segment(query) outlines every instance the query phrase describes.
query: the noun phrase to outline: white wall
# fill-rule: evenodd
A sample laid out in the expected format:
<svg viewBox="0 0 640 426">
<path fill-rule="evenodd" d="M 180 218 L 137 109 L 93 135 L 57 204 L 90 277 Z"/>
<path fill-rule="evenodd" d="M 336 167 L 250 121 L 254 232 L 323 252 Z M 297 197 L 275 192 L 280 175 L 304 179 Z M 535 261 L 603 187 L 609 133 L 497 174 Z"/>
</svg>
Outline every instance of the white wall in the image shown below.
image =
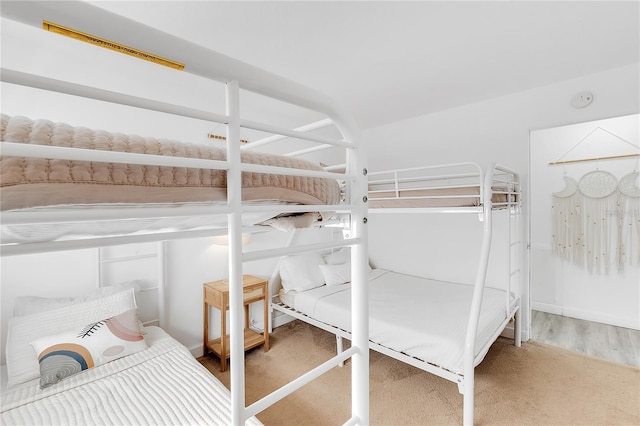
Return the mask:
<svg viewBox="0 0 640 426">
<path fill-rule="evenodd" d="M 1 335 L 2 351 L 0 356 L 1 364 L 5 364 L 5 347 L 8 319 L 12 316 L 15 296 L 65 297 L 74 296 L 86 293 L 98 287 L 98 261 L 97 250 L 78 250 L 70 252 L 60 252 L 8 257 L 0 258 L 0 302 L 2 319 L 1 324 L 2 331 Z"/>
<path fill-rule="evenodd" d="M 529 134 L 531 130 L 637 113 L 640 109 L 640 69 L 638 63 L 498 98 L 497 98 L 366 130 L 363 136 L 368 145 L 369 169 L 375 171 L 393 168 L 462 161 L 475 161 L 485 165 L 497 161 L 520 171 L 523 181 L 524 233 L 528 232 L 528 184 Z M 439 226 L 428 227 L 419 223 L 416 219 L 404 219 L 391 222 L 372 215 L 370 222 L 370 256 L 373 264 L 400 270 L 410 264 L 413 273 L 430 276 L 434 271 L 438 275 L 465 273 L 475 268 L 474 260 L 454 252 L 445 262 L 440 255 L 433 259 L 424 248 L 427 244 L 441 244 L 454 238 L 458 218 L 440 219 Z M 594 101 L 587 109 L 575 109 L 570 106 L 570 98 L 584 89 L 594 93 Z M 526 281 L 523 290 L 523 310 L 526 316 L 529 309 L 529 289 Z M 524 258 L 525 278 L 528 278 L 528 253 Z M 468 242 L 461 247 L 467 251 Z M 528 242 L 528 234 L 522 237 Z"/>
<path fill-rule="evenodd" d="M 532 258 L 531 283 L 532 307 L 537 310 L 637 329 L 640 325 L 640 267 L 637 261 L 638 245 L 638 235 L 631 236 L 628 229 L 623 231 L 626 235 L 625 243 L 634 236 L 636 243 L 627 247 L 628 257 L 623 270 L 619 271 L 615 259 L 615 245 L 619 239 L 612 225 L 612 260 L 608 273 L 602 268 L 594 268 L 590 272 L 586 265 L 581 267 L 559 257 L 552 251 L 553 233 L 552 193 L 565 189 L 564 175 L 579 181 L 586 173 L 596 170 L 607 171 L 619 179 L 634 170 L 638 170 L 639 158 L 612 159 L 551 166 L 547 163 L 563 160 L 598 158 L 640 152 L 640 150 L 606 132 L 638 145 L 640 129 L 640 115 L 627 116 L 535 131 L 531 132 L 531 254 Z M 636 262 L 631 262 L 632 254 Z"/>
</svg>

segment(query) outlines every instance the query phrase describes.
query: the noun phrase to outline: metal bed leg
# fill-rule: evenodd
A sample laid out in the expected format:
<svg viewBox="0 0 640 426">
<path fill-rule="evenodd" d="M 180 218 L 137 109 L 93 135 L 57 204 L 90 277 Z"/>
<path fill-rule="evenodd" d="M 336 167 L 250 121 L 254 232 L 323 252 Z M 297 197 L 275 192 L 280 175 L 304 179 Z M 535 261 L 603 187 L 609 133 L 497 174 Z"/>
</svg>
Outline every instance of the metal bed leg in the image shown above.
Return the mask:
<svg viewBox="0 0 640 426">
<path fill-rule="evenodd" d="M 339 354 L 343 352 L 343 341 L 341 336 L 337 335 L 336 336 L 336 342 L 337 350 L 337 354 Z M 340 362 L 338 366 L 342 367 L 344 366 L 344 362 Z"/>
<path fill-rule="evenodd" d="M 463 426 L 473 426 L 474 418 L 474 373 L 469 375 L 465 375 L 463 386 Z"/>
<path fill-rule="evenodd" d="M 522 322 L 521 311 L 522 310 L 518 309 L 515 314 L 514 317 L 514 343 L 516 347 L 521 347 L 521 328 Z"/>
</svg>

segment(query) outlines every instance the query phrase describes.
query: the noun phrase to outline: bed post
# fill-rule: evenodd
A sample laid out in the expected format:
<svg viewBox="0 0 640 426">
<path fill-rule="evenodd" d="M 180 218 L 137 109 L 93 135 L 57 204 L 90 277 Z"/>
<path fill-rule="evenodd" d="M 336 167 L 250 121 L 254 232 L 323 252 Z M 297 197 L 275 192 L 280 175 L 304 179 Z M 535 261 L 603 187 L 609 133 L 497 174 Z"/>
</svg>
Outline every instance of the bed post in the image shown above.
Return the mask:
<svg viewBox="0 0 640 426">
<path fill-rule="evenodd" d="M 280 271 L 280 266 L 282 262 L 282 256 L 277 261 L 276 266 L 269 280 L 268 285 L 268 305 L 269 319 L 268 332 L 271 334 L 273 331 L 274 316 L 273 299 L 274 296 L 273 291 L 276 280 L 278 278 Z M 286 247 L 291 247 L 294 239 L 297 234 L 297 229 L 292 229 L 294 230 L 289 231 L 289 235 L 286 243 Z"/>
<path fill-rule="evenodd" d="M 367 211 L 367 203 L 368 199 L 366 157 L 363 146 L 359 141 L 358 135 L 347 132 L 342 133 L 356 144 L 356 148 L 347 151 L 347 172 L 358 177 L 349 187 L 348 201 L 353 207 L 351 214 L 351 227 L 353 235 L 358 241 L 352 248 L 352 286 L 351 290 L 352 324 L 352 344 L 358 348 L 358 352 L 352 356 L 352 418 L 359 424 L 365 425 L 369 424 L 369 324 L 368 267 Z"/>
<path fill-rule="evenodd" d="M 226 110 L 229 120 L 227 127 L 227 160 L 229 168 L 227 175 L 227 194 L 228 204 L 231 210 L 228 216 L 228 233 L 229 249 L 228 253 L 229 287 L 230 343 L 231 391 L 231 416 L 233 425 L 245 425 L 245 381 L 244 358 L 244 327 L 242 281 L 242 234 L 241 230 L 242 222 L 242 205 L 240 157 L 239 85 L 237 81 L 231 81 L 226 83 Z"/>
<path fill-rule="evenodd" d="M 510 261 L 515 263 L 515 268 L 511 267 L 510 276 L 516 276 L 516 289 L 518 293 L 516 310 L 514 316 L 514 346 L 521 347 L 522 338 L 521 334 L 522 330 L 522 309 L 520 296 L 522 291 L 523 284 L 521 274 L 521 266 L 522 262 L 521 255 L 522 240 L 523 240 L 520 215 L 521 214 L 520 207 L 521 200 L 520 181 L 519 175 L 515 171 L 507 170 L 510 174 L 512 181 L 510 188 L 509 201 L 507 208 L 508 214 L 508 224 L 510 236 L 509 240 L 510 248 L 509 255 Z M 516 250 L 514 259 L 511 247 L 520 247 L 520 250 Z"/>
<path fill-rule="evenodd" d="M 158 284 L 158 306 L 159 318 L 158 316 L 159 327 L 166 327 L 169 323 L 166 302 L 167 264 L 166 259 L 167 241 L 161 241 L 157 243 L 157 256 L 156 263 L 157 261 Z"/>
<path fill-rule="evenodd" d="M 475 354 L 475 343 L 485 284 L 488 266 L 492 237 L 492 213 L 491 184 L 493 176 L 492 170 L 490 170 L 482 176 L 481 183 L 484 185 L 482 193 L 483 219 L 483 236 L 480 256 L 473 294 L 465 342 L 465 346 L 463 370 L 464 376 L 462 387 L 463 391 L 463 425 L 473 425 L 474 420 Z"/>
</svg>

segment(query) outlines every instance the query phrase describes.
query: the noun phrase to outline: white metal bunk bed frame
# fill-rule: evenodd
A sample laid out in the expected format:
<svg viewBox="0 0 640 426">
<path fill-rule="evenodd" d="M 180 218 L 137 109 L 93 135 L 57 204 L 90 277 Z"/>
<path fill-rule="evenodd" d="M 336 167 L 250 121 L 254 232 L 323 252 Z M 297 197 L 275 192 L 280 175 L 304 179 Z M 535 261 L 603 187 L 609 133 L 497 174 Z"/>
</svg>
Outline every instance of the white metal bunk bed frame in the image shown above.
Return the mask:
<svg viewBox="0 0 640 426">
<path fill-rule="evenodd" d="M 227 214 L 229 246 L 228 254 L 230 291 L 231 416 L 234 425 L 244 424 L 246 420 L 348 359 L 352 358 L 352 416 L 345 424 L 369 424 L 369 384 L 367 263 L 366 198 L 366 161 L 357 126 L 349 114 L 320 93 L 270 73 L 120 16 L 81 2 L 6 2 L 1 11 L 3 17 L 40 28 L 45 20 L 72 28 L 90 28 L 92 33 L 108 40 L 115 40 L 127 46 L 135 46 L 187 64 L 184 71 L 226 84 L 226 116 L 100 89 L 5 69 L 1 70 L 1 81 L 9 83 L 225 124 L 227 131 L 227 161 L 206 160 L 64 148 L 2 142 L 2 155 L 185 167 L 207 168 L 227 171 L 228 187 L 228 205 L 193 212 L 201 214 Z M 351 246 L 353 254 L 352 273 L 354 288 L 352 312 L 354 326 L 352 347 L 251 405 L 245 408 L 245 377 L 244 372 L 242 271 L 244 262 L 276 257 L 300 252 L 343 247 Z M 242 213 L 255 211 L 284 212 L 332 211 L 348 214 L 352 239 L 343 241 L 242 253 Z M 346 179 L 346 200 L 344 204 L 328 206 L 242 206 L 241 172 L 250 172 Z M 287 137 L 319 143 L 315 150 L 338 146 L 346 148 L 346 173 L 317 172 L 241 163 L 240 127 L 264 131 L 275 135 L 271 140 Z M 322 138 L 305 134 L 309 130 L 326 125 L 326 121 L 292 130 L 242 119 L 240 115 L 239 89 L 246 90 L 325 114 L 329 117 L 344 136 L 344 140 Z M 9 255 L 104 246 L 136 242 L 208 236 L 220 233 L 215 231 L 188 231 L 140 236 L 124 236 L 57 242 L 33 243 L 2 247 L 1 255 Z M 70 218 L 53 215 L 48 217 L 9 212 L 1 214 L 3 223 L 54 223 Z M 100 218 L 131 218 L 131 212 L 124 210 L 114 212 L 86 211 L 79 214 L 77 220 L 91 221 Z M 156 209 L 147 215 L 167 215 L 167 211 Z M 309 149 L 290 154 L 300 155 Z"/>
<path fill-rule="evenodd" d="M 521 210 L 520 181 L 518 173 L 503 165 L 493 164 L 485 173 L 477 162 L 437 165 L 368 173 L 369 185 L 387 184 L 393 187 L 393 196 L 370 198 L 370 200 L 421 200 L 456 198 L 476 200 L 473 206 L 443 207 L 369 208 L 370 213 L 467 213 L 478 214 L 483 227 L 480 255 L 474 283 L 474 288 L 464 347 L 464 373 L 460 375 L 425 361 L 370 341 L 369 348 L 458 384 L 459 391 L 463 396 L 463 424 L 472 425 L 474 421 L 475 356 L 474 351 L 481 309 L 483 292 L 486 284 L 493 236 L 493 210 L 506 209 L 507 234 L 505 239 L 508 259 L 505 280 L 505 308 L 506 318 L 479 354 L 484 355 L 490 346 L 502 333 L 507 325 L 513 320 L 514 334 L 514 345 L 521 347 L 521 316 L 519 294 L 511 301 L 512 290 L 520 290 L 521 234 L 520 214 Z M 272 302 L 272 308 L 328 331 L 336 335 L 338 354 L 342 351 L 342 338 L 352 339 L 351 333 L 310 317 L 280 302 Z M 468 193 L 451 195 L 429 195 L 401 196 L 401 192 L 406 192 L 439 189 L 461 189 L 468 189 Z M 493 201 L 493 194 L 501 195 L 505 200 Z M 450 169 L 463 170 L 451 173 Z M 379 192 L 389 193 L 388 188 Z M 454 183 L 462 178 L 463 183 Z M 386 176 L 376 180 L 375 176 Z M 376 193 L 375 189 L 368 194 Z M 478 189 L 477 193 L 470 189 Z"/>
</svg>

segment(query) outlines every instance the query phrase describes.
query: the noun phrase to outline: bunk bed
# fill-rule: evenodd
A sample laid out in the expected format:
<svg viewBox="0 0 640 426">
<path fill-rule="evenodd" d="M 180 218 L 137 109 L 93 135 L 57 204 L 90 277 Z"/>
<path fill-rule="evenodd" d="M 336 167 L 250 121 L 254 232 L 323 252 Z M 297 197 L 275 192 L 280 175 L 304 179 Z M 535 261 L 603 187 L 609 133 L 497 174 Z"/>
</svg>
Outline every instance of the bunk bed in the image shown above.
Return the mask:
<svg viewBox="0 0 640 426">
<path fill-rule="evenodd" d="M 460 213 L 477 214 L 483 231 L 475 283 L 461 283 L 418 277 L 380 269 L 371 269 L 369 277 L 370 345 L 372 349 L 456 383 L 464 400 L 463 424 L 473 424 L 474 406 L 474 369 L 483 360 L 491 345 L 513 320 L 514 345 L 520 346 L 519 262 L 520 258 L 519 230 L 520 188 L 518 173 L 498 164 L 485 171 L 475 163 L 460 163 L 380 172 L 368 173 L 370 213 Z M 281 275 L 283 288 L 273 302 L 274 309 L 334 333 L 337 338 L 338 351 L 342 351 L 342 338 L 350 338 L 350 276 L 339 268 L 349 264 L 348 255 L 333 252 L 315 260 L 317 272 L 316 285 L 298 286 L 295 281 L 303 279 L 289 272 L 303 267 L 289 265 L 303 258 L 286 258 Z M 492 244 L 494 214 L 506 223 L 500 239 L 507 247 L 500 282 L 487 283 L 487 271 Z"/>
<path fill-rule="evenodd" d="M 1 69 L 1 82 L 225 125 L 226 141 L 224 152 L 192 148 L 172 140 L 156 150 L 159 141 L 130 136 L 125 143 L 117 142 L 123 135 L 43 120 L 39 117 L 2 116 L 2 127 L 2 256 L 226 234 L 229 247 L 231 388 L 230 392 L 201 368 L 184 347 L 159 330 L 148 330 L 145 338 L 148 348 L 77 374 L 42 390 L 29 379 L 10 392 L 2 392 L 2 421 L 7 424 L 24 421 L 74 423 L 257 424 L 256 414 L 348 359 L 353 361 L 352 386 L 352 416 L 346 424 L 369 424 L 366 259 L 366 168 L 357 128 L 350 115 L 320 93 L 208 49 L 83 2 L 30 2 L 3 2 L 1 17 L 74 38 L 67 43 L 83 41 L 183 71 L 225 85 L 225 112 L 220 114 L 6 68 Z M 247 407 L 245 400 L 243 332 L 244 326 L 242 285 L 243 263 L 321 249 L 335 249 L 348 246 L 353 249 L 353 347 Z M 242 251 L 242 235 L 247 225 L 294 217 L 294 227 L 312 225 L 334 215 L 341 215 L 353 238 L 343 241 L 246 252 Z M 254 121 L 240 115 L 240 89 L 321 114 L 336 127 L 340 137 L 327 137 L 310 132 L 317 126 L 290 127 Z M 27 330 L 42 324 L 56 323 L 59 316 L 74 318 L 74 328 L 82 316 L 73 310 L 89 304 L 88 311 L 104 313 L 105 321 L 120 313 L 94 308 L 112 306 L 101 299 L 11 319 Z M 325 149 L 342 149 L 345 163 L 335 167 L 347 171 L 340 173 L 299 162 L 293 157 Z M 259 182 L 291 179 L 294 187 L 322 188 L 322 194 L 301 194 L 285 186 L 283 193 L 300 195 L 285 200 L 263 192 Z M 285 138 L 294 145 L 303 140 L 303 148 L 277 157 L 274 163 L 251 151 Z M 240 147 L 240 129 L 249 129 L 271 135 L 260 142 Z M 174 387 L 193 397 L 193 412 L 182 406 Z M 148 183 L 161 181 L 169 175 L 170 196 Z M 121 394 L 105 403 L 86 394 L 111 395 L 115 385 Z M 38 417 L 42 407 L 52 408 L 46 414 L 54 417 Z M 168 415 L 160 420 L 151 414 L 155 409 Z M 143 189 L 132 182 L 144 174 Z M 343 193 L 336 192 L 336 179 L 343 183 Z M 179 364 L 175 375 L 161 374 Z M 186 183 L 195 181 L 197 196 Z M 174 221 L 197 218 L 195 224 Z M 115 190 L 106 188 L 114 181 L 119 185 Z M 222 181 L 220 185 L 205 185 L 211 181 Z M 124 179 L 117 170 L 127 169 Z M 49 315 L 55 315 L 55 320 L 42 320 Z M 80 175 L 82 183 L 72 183 Z M 101 198 L 107 193 L 116 198 Z"/>
</svg>

